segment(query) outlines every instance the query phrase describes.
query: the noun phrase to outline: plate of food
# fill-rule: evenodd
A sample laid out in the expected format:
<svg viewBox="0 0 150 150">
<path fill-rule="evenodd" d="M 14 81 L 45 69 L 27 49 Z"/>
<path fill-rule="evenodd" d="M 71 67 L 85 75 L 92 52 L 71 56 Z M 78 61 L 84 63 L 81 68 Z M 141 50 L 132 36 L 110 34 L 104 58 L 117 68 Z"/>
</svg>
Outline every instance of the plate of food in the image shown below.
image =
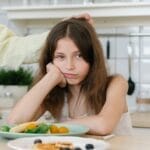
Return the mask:
<svg viewBox="0 0 150 150">
<path fill-rule="evenodd" d="M 29 137 L 21 138 L 9 141 L 7 146 L 15 150 L 108 150 L 110 147 L 109 143 L 106 142 L 102 140 L 99 140 L 91 138 L 86 138 L 74 136 L 64 136 L 63 138 L 59 136 L 51 136 L 47 137 L 43 136 L 38 136 L 40 137 Z"/>
<path fill-rule="evenodd" d="M 63 136 L 67 135 L 68 136 L 75 135 L 79 135 L 87 133 L 89 130 L 89 128 L 85 126 L 76 124 L 72 124 L 56 123 L 50 124 L 42 122 L 26 122 L 28 123 L 24 123 L 14 126 L 2 125 L 0 128 L 0 136 L 4 138 L 11 138 L 9 139 L 25 137 L 42 136 L 52 136 L 56 135 Z"/>
</svg>

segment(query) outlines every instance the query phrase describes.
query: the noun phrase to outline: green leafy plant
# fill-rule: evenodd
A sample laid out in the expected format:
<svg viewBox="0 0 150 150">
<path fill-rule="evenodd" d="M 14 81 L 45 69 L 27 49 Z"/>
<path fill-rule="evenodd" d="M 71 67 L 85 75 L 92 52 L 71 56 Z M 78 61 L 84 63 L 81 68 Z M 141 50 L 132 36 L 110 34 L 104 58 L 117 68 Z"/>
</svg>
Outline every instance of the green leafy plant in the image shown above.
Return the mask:
<svg viewBox="0 0 150 150">
<path fill-rule="evenodd" d="M 21 67 L 17 70 L 14 70 L 0 69 L 0 85 L 31 85 L 31 84 L 33 80 L 32 72 L 29 70 L 25 69 Z"/>
</svg>

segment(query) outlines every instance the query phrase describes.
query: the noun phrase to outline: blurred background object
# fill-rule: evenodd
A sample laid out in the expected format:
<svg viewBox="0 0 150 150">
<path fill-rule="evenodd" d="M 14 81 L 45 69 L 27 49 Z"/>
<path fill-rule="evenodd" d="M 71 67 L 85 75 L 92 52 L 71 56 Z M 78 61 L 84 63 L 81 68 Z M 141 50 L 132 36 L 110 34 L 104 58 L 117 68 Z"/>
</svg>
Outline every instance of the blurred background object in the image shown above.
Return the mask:
<svg viewBox="0 0 150 150">
<path fill-rule="evenodd" d="M 17 70 L 7 69 L 1 68 L 0 71 L 0 109 L 1 119 L 5 119 L 8 114 L 11 110 L 14 105 L 16 104 L 17 100 L 19 100 L 27 91 L 29 87 L 32 83 L 33 77 L 32 71 L 28 69 L 28 70 L 24 68 L 20 68 Z"/>
</svg>

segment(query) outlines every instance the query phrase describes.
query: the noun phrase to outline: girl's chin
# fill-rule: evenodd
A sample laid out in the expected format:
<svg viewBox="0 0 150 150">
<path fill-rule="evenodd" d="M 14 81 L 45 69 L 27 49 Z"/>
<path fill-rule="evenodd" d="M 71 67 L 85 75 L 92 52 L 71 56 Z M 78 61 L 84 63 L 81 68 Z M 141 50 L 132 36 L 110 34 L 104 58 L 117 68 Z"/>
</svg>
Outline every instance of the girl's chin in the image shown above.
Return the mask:
<svg viewBox="0 0 150 150">
<path fill-rule="evenodd" d="M 65 79 L 67 80 L 67 84 L 72 85 L 79 85 L 81 83 L 79 81 L 75 80 Z"/>
</svg>

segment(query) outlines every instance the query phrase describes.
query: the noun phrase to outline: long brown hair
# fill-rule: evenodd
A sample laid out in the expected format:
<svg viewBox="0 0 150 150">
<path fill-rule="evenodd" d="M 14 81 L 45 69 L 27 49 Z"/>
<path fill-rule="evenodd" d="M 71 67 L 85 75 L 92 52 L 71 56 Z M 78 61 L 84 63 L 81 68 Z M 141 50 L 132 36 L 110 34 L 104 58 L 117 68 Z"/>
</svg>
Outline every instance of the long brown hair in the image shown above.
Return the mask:
<svg viewBox="0 0 150 150">
<path fill-rule="evenodd" d="M 104 57 L 102 47 L 95 31 L 93 27 L 83 19 L 73 19 L 73 18 L 61 22 L 54 26 L 52 30 L 50 32 L 48 36 L 44 47 L 40 58 L 40 71 L 39 73 L 36 81 L 39 81 L 46 73 L 46 66 L 48 63 L 53 61 L 54 53 L 55 52 L 58 40 L 64 38 L 64 37 L 68 37 L 73 40 L 76 45 L 80 51 L 84 59 L 90 66 L 89 73 L 81 84 L 81 88 L 82 90 L 85 94 L 88 106 L 96 113 L 100 111 L 104 104 L 106 100 L 106 91 L 108 83 L 108 74 L 106 69 Z M 64 102 L 65 93 L 69 92 L 70 96 L 71 94 L 67 87 L 63 88 L 56 86 L 45 98 L 43 105 L 45 109 L 49 110 L 55 118 L 59 118 L 61 114 L 61 112 Z"/>
</svg>

